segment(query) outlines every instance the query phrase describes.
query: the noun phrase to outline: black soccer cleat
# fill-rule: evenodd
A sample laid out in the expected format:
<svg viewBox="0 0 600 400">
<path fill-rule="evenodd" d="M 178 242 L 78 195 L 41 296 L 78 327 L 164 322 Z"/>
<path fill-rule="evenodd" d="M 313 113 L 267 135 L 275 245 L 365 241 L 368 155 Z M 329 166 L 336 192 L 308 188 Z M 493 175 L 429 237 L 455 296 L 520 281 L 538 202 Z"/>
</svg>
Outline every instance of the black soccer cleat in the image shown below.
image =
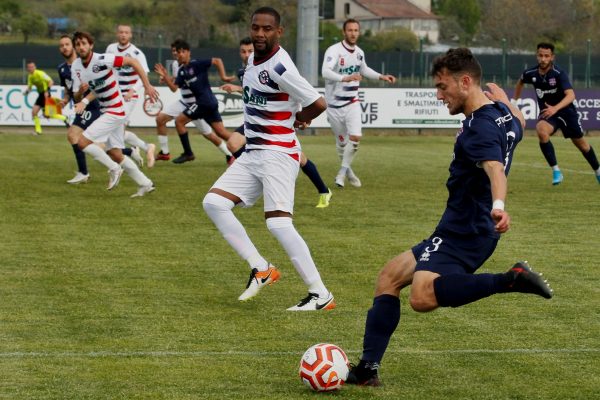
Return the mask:
<svg viewBox="0 0 600 400">
<path fill-rule="evenodd" d="M 506 274 L 512 274 L 512 281 L 508 287 L 508 291 L 512 292 L 529 293 L 538 295 L 547 299 L 553 298 L 553 291 L 550 287 L 547 281 L 542 278 L 542 274 L 532 270 L 527 262 L 523 261 L 524 262 L 517 262 Z"/>
<path fill-rule="evenodd" d="M 382 384 L 378 376 L 378 372 L 379 364 L 374 362 L 366 362 L 361 360 L 358 365 L 350 364 L 350 370 L 347 378 L 345 383 L 348 384 L 363 386 L 379 387 L 383 385 Z"/>
<path fill-rule="evenodd" d="M 172 162 L 176 164 L 180 164 L 191 161 L 195 160 L 195 158 L 194 154 L 187 154 L 183 153 L 178 157 L 174 159 L 173 160 Z"/>
</svg>

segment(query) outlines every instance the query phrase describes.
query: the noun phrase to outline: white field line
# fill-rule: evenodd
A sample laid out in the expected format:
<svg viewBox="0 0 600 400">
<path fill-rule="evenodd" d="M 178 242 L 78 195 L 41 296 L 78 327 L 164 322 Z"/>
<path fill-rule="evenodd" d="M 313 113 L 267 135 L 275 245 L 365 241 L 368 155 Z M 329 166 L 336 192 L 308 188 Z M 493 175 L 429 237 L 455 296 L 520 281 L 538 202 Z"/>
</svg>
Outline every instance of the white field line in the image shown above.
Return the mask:
<svg viewBox="0 0 600 400">
<path fill-rule="evenodd" d="M 301 355 L 301 352 L 291 351 L 242 351 L 232 350 L 230 351 L 103 351 L 81 352 L 62 352 L 58 351 L 54 352 L 0 352 L 0 358 L 10 359 L 11 358 L 157 358 L 180 357 L 184 358 L 212 356 L 255 356 L 262 357 L 296 355 Z M 440 350 L 412 349 L 388 350 L 386 354 L 442 355 L 463 354 L 566 354 L 589 353 L 600 353 L 600 348 L 547 349 L 539 348 L 528 349 L 522 348 L 516 348 L 512 349 L 444 349 Z M 349 354 L 360 354 L 361 350 L 351 350 L 345 352 Z"/>
</svg>

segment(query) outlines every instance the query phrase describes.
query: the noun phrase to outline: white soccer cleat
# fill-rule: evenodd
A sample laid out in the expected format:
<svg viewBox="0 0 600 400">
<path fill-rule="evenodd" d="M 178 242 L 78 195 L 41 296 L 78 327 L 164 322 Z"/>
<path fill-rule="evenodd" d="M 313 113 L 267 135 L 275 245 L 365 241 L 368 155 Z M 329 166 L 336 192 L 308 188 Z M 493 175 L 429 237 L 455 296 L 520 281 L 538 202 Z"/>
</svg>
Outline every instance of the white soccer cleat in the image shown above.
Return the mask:
<svg viewBox="0 0 600 400">
<path fill-rule="evenodd" d="M 350 184 L 355 187 L 361 187 L 362 185 L 360 180 L 350 168 L 347 171 L 346 175 Z"/>
<path fill-rule="evenodd" d="M 150 143 L 146 152 L 146 154 L 147 164 L 148 168 L 152 168 L 154 165 L 156 160 L 155 157 L 155 150 L 156 146 L 154 144 Z"/>
<path fill-rule="evenodd" d="M 335 183 L 338 187 L 343 188 L 345 184 L 345 176 L 343 175 L 338 174 L 335 179 Z"/>
<path fill-rule="evenodd" d="M 141 155 L 139 147 L 134 146 L 132 147 L 131 148 L 132 152 L 131 157 L 139 166 L 141 169 L 144 165 L 144 160 Z"/>
<path fill-rule="evenodd" d="M 270 285 L 278 281 L 281 275 L 277 268 L 269 263 L 269 268 L 265 271 L 259 271 L 255 268 L 252 269 L 245 291 L 238 297 L 238 301 L 245 301 L 250 299 L 257 295 L 260 290 L 265 286 Z"/>
<path fill-rule="evenodd" d="M 336 305 L 333 295 L 329 292 L 326 297 L 320 297 L 318 294 L 309 292 L 307 296 L 301 300 L 298 304 L 287 309 L 289 311 L 308 311 L 329 310 L 334 309 Z"/>
<path fill-rule="evenodd" d="M 89 174 L 82 174 L 81 172 L 77 172 L 77 174 L 71 179 L 67 181 L 67 183 L 72 184 L 80 184 L 87 183 L 87 182 L 89 179 Z"/>
<path fill-rule="evenodd" d="M 153 183 L 151 183 L 151 184 L 139 187 L 137 192 L 130 196 L 131 198 L 142 197 L 149 193 L 154 191 L 155 187 Z"/>
<path fill-rule="evenodd" d="M 108 171 L 109 177 L 109 182 L 107 188 L 107 190 L 111 190 L 116 187 L 119 183 L 122 173 L 123 175 L 123 171 L 122 167 L 118 166 L 117 168 Z"/>
</svg>

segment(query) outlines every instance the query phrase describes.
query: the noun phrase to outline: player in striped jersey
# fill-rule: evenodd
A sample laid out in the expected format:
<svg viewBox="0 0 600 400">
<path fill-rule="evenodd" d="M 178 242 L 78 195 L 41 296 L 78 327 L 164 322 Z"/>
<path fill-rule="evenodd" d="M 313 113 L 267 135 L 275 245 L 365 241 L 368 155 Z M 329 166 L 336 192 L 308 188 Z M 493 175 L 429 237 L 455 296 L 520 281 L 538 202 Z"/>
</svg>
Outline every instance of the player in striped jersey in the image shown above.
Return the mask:
<svg viewBox="0 0 600 400">
<path fill-rule="evenodd" d="M 280 276 L 279 270 L 263 258 L 232 211 L 235 205 L 250 207 L 263 195 L 266 225 L 285 250 L 292 263 L 308 287 L 308 295 L 288 311 L 312 311 L 335 308 L 334 298 L 324 285 L 306 243 L 296 230 L 292 222 L 295 183 L 298 173 L 301 148 L 294 127 L 305 127 L 326 109 L 325 100 L 300 74 L 286 51 L 278 45 L 283 30 L 278 12 L 270 7 L 261 7 L 252 14 L 251 35 L 255 52 L 250 56 L 243 80 L 244 130 L 247 139 L 246 150 L 218 179 L 203 200 L 203 208 L 226 240 L 249 265 L 251 272 L 245 291 L 237 299 L 244 301 L 256 296 L 263 287 L 278 280 Z"/>
<path fill-rule="evenodd" d="M 121 149 L 124 145 L 123 128 L 127 121 L 123 97 L 118 86 L 116 68 L 122 66 L 131 66 L 138 74 L 143 83 L 146 95 L 154 99 L 158 99 L 158 93 L 151 85 L 146 74 L 138 61 L 130 57 L 116 56 L 112 54 L 99 54 L 93 52 L 94 39 L 88 32 L 74 32 L 73 41 L 78 57 L 72 64 L 73 91 L 75 95 L 75 112 L 79 114 L 85 111 L 87 105 L 93 100 L 97 98 L 100 103 L 102 115 L 91 124 L 82 134 L 78 143 L 80 148 L 109 169 L 109 181 L 107 189 L 110 190 L 117 186 L 124 170 L 138 185 L 138 191 L 131 197 L 140 197 L 154 190 L 154 183 L 143 174 L 132 160 L 123 156 Z M 106 143 L 107 154 L 94 143 Z M 80 93 L 84 92 L 89 88 L 91 92 L 82 98 Z"/>
<path fill-rule="evenodd" d="M 161 149 L 157 157 L 158 160 L 169 160 L 170 156 L 166 124 L 173 119 L 178 117 L 185 112 L 188 107 L 192 107 L 197 101 L 192 90 L 184 84 L 180 89 L 181 98 L 167 106 L 156 118 L 158 138 Z M 175 82 L 180 66 L 178 59 L 189 63 L 189 47 L 183 40 L 177 40 L 171 44 L 171 50 L 175 60 L 171 66 L 171 71 L 170 75 L 164 66 L 160 64 L 156 64 L 154 70 L 160 77 L 161 82 L 168 84 L 172 91 L 176 91 L 178 87 Z M 225 154 L 226 160 L 229 163 L 233 161 L 232 153 L 227 148 L 227 144 L 212 131 L 212 129 L 204 119 L 195 119 L 191 122 L 199 129 L 206 139 L 213 143 L 219 150 Z M 177 48 L 188 46 L 188 52 L 184 51 L 178 52 Z M 215 59 L 217 63 L 217 69 L 219 63 L 222 65 L 221 59 Z M 187 133 L 185 129 L 178 129 L 178 134 L 181 130 L 185 135 Z M 231 78 L 223 75 L 227 79 Z"/>
<path fill-rule="evenodd" d="M 341 160 L 341 167 L 335 179 L 336 186 L 344 187 L 346 176 L 352 186 L 361 187 L 361 182 L 352 170 L 351 165 L 357 151 L 362 134 L 361 125 L 361 109 L 358 96 L 359 83 L 363 77 L 382 80 L 393 84 L 397 80 L 394 76 L 380 74 L 367 66 L 364 53 L 356 44 L 360 33 L 360 26 L 358 20 L 348 19 L 343 23 L 343 30 L 344 40 L 331 46 L 326 50 L 322 67 L 322 74 L 325 81 L 325 97 L 328 105 L 327 112 L 328 121 L 335 136 L 337 153 Z"/>
<path fill-rule="evenodd" d="M 139 99 L 139 92 L 143 85 L 138 73 L 130 66 L 117 67 L 119 87 L 125 101 L 124 106 L 128 121 L 123 127 L 124 133 L 124 142 L 141 149 L 145 152 L 147 161 L 147 167 L 152 168 L 155 162 L 155 145 L 142 140 L 134 133 L 126 129 L 130 116 L 134 109 Z M 132 33 L 131 26 L 122 24 L 117 27 L 117 42 L 107 46 L 106 53 L 126 57 L 130 57 L 138 61 L 146 74 L 150 72 L 147 63 L 144 53 L 131 42 Z"/>
</svg>

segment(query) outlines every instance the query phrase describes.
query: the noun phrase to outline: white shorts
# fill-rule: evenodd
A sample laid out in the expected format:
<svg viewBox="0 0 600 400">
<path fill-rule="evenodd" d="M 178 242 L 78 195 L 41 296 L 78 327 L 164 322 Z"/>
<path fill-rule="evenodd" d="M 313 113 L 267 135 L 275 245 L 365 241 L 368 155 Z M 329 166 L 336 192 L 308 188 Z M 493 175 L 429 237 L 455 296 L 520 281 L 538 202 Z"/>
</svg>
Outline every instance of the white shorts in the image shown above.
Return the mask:
<svg viewBox="0 0 600 400">
<path fill-rule="evenodd" d="M 180 100 L 171 103 L 164 108 L 161 112 L 174 118 L 181 114 L 187 108 L 185 104 Z M 197 128 L 201 133 L 205 135 L 209 135 L 212 133 L 212 129 L 208 123 L 202 119 L 192 121 Z"/>
<path fill-rule="evenodd" d="M 139 99 L 139 97 L 133 97 L 128 101 L 124 101 L 123 104 L 123 108 L 125 109 L 125 113 L 127 117 L 127 125 Z"/>
<path fill-rule="evenodd" d="M 361 108 L 359 102 L 354 102 L 344 107 L 338 108 L 329 107 L 326 109 L 327 119 L 335 136 L 345 136 L 347 135 L 362 136 L 362 131 Z"/>
<path fill-rule="evenodd" d="M 84 137 L 93 142 L 102 143 L 106 143 L 106 150 L 109 150 L 113 148 L 124 148 L 124 127 L 127 121 L 126 117 L 107 113 L 103 113 L 100 117 L 93 122 L 83 133 Z"/>
<path fill-rule="evenodd" d="M 244 207 L 251 207 L 263 194 L 264 198 L 264 212 L 275 211 L 276 210 L 293 213 L 295 184 L 299 169 L 299 162 L 288 154 L 277 151 L 265 150 L 253 150 L 244 153 L 227 169 L 215 183 L 212 188 L 217 188 L 233 194 L 241 199 Z"/>
</svg>

